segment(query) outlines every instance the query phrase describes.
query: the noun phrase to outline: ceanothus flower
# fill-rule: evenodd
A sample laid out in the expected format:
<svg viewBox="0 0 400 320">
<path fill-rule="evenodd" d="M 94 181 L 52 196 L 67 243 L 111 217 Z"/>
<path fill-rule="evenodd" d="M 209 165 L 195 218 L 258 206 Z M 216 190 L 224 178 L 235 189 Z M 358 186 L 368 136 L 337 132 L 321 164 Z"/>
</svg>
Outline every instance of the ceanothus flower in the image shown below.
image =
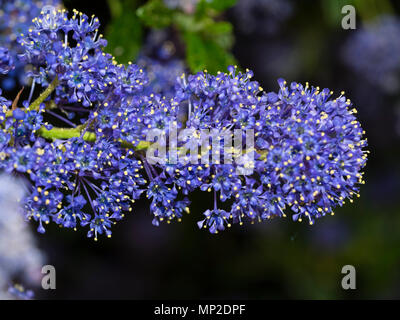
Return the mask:
<svg viewBox="0 0 400 320">
<path fill-rule="evenodd" d="M 235 167 L 232 165 L 225 164 L 221 165 L 213 166 L 214 171 L 211 175 L 209 183 L 204 183 L 200 186 L 202 191 L 210 191 L 212 189 L 220 193 L 219 199 L 223 202 L 227 199 L 231 198 L 233 191 L 241 187 L 241 182 L 239 178 L 235 172 Z"/>
<path fill-rule="evenodd" d="M 289 209 L 294 212 L 293 219 L 301 221 L 305 216 L 312 225 L 316 218 L 333 213 L 334 207 L 343 205 L 345 199 L 358 194 L 357 184 L 363 183 L 361 171 L 366 161 L 366 151 L 362 151 L 366 144 L 361 127 L 355 116 L 356 111 L 342 93 L 337 99 L 331 99 L 332 92 L 295 83 L 287 87 L 285 80 L 279 80 L 280 92 L 265 94 L 257 83 L 249 80 L 252 76 L 251 72 L 235 74 L 235 68 L 230 68 L 230 74 L 219 73 L 216 77 L 203 72 L 180 80 L 177 94 L 181 101 L 192 104 L 187 124 L 199 128 L 231 128 L 252 129 L 255 133 L 255 155 L 252 175 L 237 175 L 237 164 L 210 164 L 210 175 L 201 180 L 200 190 L 214 191 L 215 201 L 232 201 L 231 212 L 224 218 L 220 218 L 218 206 L 205 213 L 206 217 L 214 217 L 211 223 L 200 225 L 212 227 L 212 232 L 223 229 L 223 225 L 228 225 L 248 219 L 253 222 L 260 221 L 274 217 L 285 217 Z"/>
<path fill-rule="evenodd" d="M 352 199 L 358 192 L 357 184 L 363 183 L 361 172 L 366 162 L 367 152 L 362 149 L 368 144 L 363 137 L 364 132 L 355 116 L 357 112 L 349 100 L 344 97 L 342 92 L 338 98 L 331 99 L 332 94 L 330 90 L 311 87 L 295 83 L 286 86 L 286 82 L 282 79 L 278 81 L 281 89 L 278 93 L 268 93 L 267 108 L 260 113 L 264 122 L 256 134 L 257 138 L 256 147 L 266 150 L 264 164 L 260 169 L 261 180 L 265 191 L 280 202 L 280 210 L 287 206 L 295 212 L 293 218 L 300 221 L 305 216 L 312 225 L 315 219 L 329 213 L 333 215 L 333 209 L 344 204 L 346 198 Z"/>
<path fill-rule="evenodd" d="M 210 232 L 214 234 L 218 233 L 218 231 L 222 231 L 225 230 L 225 224 L 227 224 L 229 228 L 231 226 L 230 224 L 226 222 L 229 217 L 229 213 L 224 210 L 219 209 L 216 209 L 212 210 L 205 210 L 204 214 L 206 218 L 203 220 L 198 222 L 199 229 L 200 228 L 206 228 L 208 227 Z"/>
<path fill-rule="evenodd" d="M 158 95 L 151 94 L 150 96 L 135 95 L 127 100 L 121 101 L 121 105 L 111 106 L 108 102 L 104 103 L 103 108 L 98 111 L 91 114 L 90 118 L 95 120 L 96 133 L 98 137 L 110 136 L 117 140 L 122 140 L 137 147 L 141 141 L 145 141 L 147 133 L 153 129 L 165 130 L 166 134 L 168 134 L 169 123 L 170 124 L 177 120 L 177 114 L 178 110 L 176 107 L 178 103 L 174 99 L 169 100 Z"/>
<path fill-rule="evenodd" d="M 59 211 L 54 221 L 58 224 L 63 226 L 67 228 L 73 228 L 75 231 L 79 222 L 83 224 L 90 219 L 90 216 L 82 211 L 83 207 L 85 206 L 87 202 L 85 198 L 81 195 L 76 196 L 74 195 L 68 195 L 66 198 L 67 205 Z"/>
<path fill-rule="evenodd" d="M 28 290 L 23 287 L 22 285 L 18 284 L 14 284 L 14 285 L 9 287 L 8 292 L 11 296 L 19 300 L 32 300 L 34 297 L 34 293 L 32 290 Z"/>
<path fill-rule="evenodd" d="M 174 88 L 177 78 L 182 75 L 185 71 L 184 63 L 178 59 L 173 59 L 165 62 L 161 62 L 155 59 L 144 56 L 138 58 L 138 63 L 142 68 L 146 70 L 149 81 L 149 85 L 145 89 L 145 93 L 149 95 L 153 93 L 161 95 L 170 98 L 174 96 L 175 92 Z"/>
<path fill-rule="evenodd" d="M 102 49 L 107 43 L 98 32 L 100 24 L 98 18 L 93 16 L 91 18 L 75 10 L 73 16 L 69 19 L 66 10 L 56 10 L 43 13 L 33 20 L 34 25 L 28 30 L 27 34 L 23 34 L 18 38 L 18 42 L 25 50 L 21 57 L 27 64 L 31 64 L 35 68 L 28 74 L 34 78 L 34 83 L 47 84 L 56 78 L 62 86 L 57 92 L 70 103 L 78 102 L 87 107 L 97 100 L 105 85 L 101 68 L 105 68 L 109 65 L 115 64 L 111 56 L 104 53 Z M 60 98 L 55 102 L 60 102 Z"/>
<path fill-rule="evenodd" d="M 284 217 L 293 212 L 295 220 L 307 219 L 312 224 L 316 218 L 333 213 L 334 208 L 357 195 L 366 158 L 364 133 L 355 116 L 356 111 L 342 94 L 333 100 L 331 91 L 294 83 L 288 86 L 284 80 L 278 80 L 280 88 L 278 92 L 265 93 L 249 69 L 243 72 L 230 65 L 227 73 L 210 74 L 205 71 L 189 76 L 183 74 L 177 78 L 174 88 L 168 86 L 168 98 L 155 92 L 144 69 L 135 64 L 119 65 L 110 54 L 103 52 L 107 41 L 98 33 L 99 20 L 74 11 L 71 18 L 65 10 L 44 10 L 27 31 L 19 36 L 18 41 L 24 49 L 22 59 L 33 67 L 30 75 L 33 79 L 30 98 L 19 105 L 18 97 L 12 102 L 0 96 L 0 167 L 3 171 L 30 178 L 29 194 L 23 200 L 25 217 L 38 225 L 38 232 L 44 233 L 47 224 L 53 223 L 68 229 L 89 228 L 87 235 L 97 240 L 100 235 L 112 236 L 112 226 L 132 211 L 134 202 L 144 194 L 151 201 L 150 208 L 154 225 L 175 220 L 180 221 L 185 213 L 190 213 L 190 195 L 196 191 L 213 193 L 215 206 L 204 212 L 205 219 L 197 224 L 215 234 L 236 223 L 263 221 L 275 217 Z M 231 149 L 219 135 L 239 130 L 241 140 Z M 31 103 L 36 83 L 47 87 L 43 96 Z M 155 141 L 167 151 L 147 155 L 146 151 Z M 65 128 L 54 127 L 46 120 L 53 116 L 69 126 Z M 200 154 L 191 155 L 208 140 L 213 142 Z M 180 138 L 173 153 L 171 136 L 174 132 Z M 254 146 L 248 146 L 248 133 L 253 134 Z M 212 160 L 203 162 L 212 149 Z M 232 150 L 230 159 L 223 153 Z M 155 132 L 161 134 L 151 140 Z M 204 137 L 202 130 L 210 133 Z"/>
<path fill-rule="evenodd" d="M 32 25 L 32 19 L 40 15 L 42 9 L 47 6 L 60 7 L 60 0 L 15 0 L 11 1 L 7 0 L 0 0 L 0 46 L 8 49 L 10 57 L 14 62 L 14 68 L 8 74 L 6 78 L 2 79 L 1 83 L 3 89 L 8 90 L 14 89 L 18 83 L 22 85 L 28 85 L 28 78 L 24 72 L 25 63 L 17 57 L 24 51 L 17 42 L 17 38 L 21 33 L 25 34 Z"/>
<path fill-rule="evenodd" d="M 265 103 L 265 97 L 258 94 L 263 91 L 258 82 L 250 80 L 253 76 L 253 72 L 248 70 L 244 73 L 238 72 L 236 67 L 231 66 L 228 68 L 229 74 L 220 72 L 215 76 L 205 72 L 200 72 L 195 75 L 191 75 L 186 78 L 184 74 L 178 81 L 177 86 L 177 97 L 181 103 L 186 102 L 189 106 L 187 126 L 196 129 L 254 129 L 255 125 L 254 115 L 257 114 L 261 104 Z"/>
<path fill-rule="evenodd" d="M 0 73 L 2 74 L 6 74 L 13 69 L 14 69 L 14 62 L 12 57 L 9 52 L 9 50 L 3 47 L 0 47 Z"/>
<path fill-rule="evenodd" d="M 94 236 L 97 241 L 97 234 L 102 234 L 102 229 L 108 236 L 112 235 L 109 227 L 124 217 L 124 212 L 131 212 L 131 203 L 141 195 L 140 185 L 146 183 L 140 173 L 141 163 L 132 158 L 133 152 L 121 150 L 120 146 L 102 141 L 93 145 L 87 143 L 81 139 L 77 138 L 63 142 L 59 141 L 50 145 L 40 146 L 34 151 L 35 157 L 31 157 L 29 171 L 25 168 L 24 172 L 28 172 L 34 185 L 32 193 L 26 198 L 25 205 L 27 218 L 39 222 L 38 232 L 45 232 L 44 226 L 52 221 L 65 228 L 75 229 L 79 226 L 90 225 L 89 237 Z M 87 213 L 88 208 L 94 215 Z"/>
</svg>

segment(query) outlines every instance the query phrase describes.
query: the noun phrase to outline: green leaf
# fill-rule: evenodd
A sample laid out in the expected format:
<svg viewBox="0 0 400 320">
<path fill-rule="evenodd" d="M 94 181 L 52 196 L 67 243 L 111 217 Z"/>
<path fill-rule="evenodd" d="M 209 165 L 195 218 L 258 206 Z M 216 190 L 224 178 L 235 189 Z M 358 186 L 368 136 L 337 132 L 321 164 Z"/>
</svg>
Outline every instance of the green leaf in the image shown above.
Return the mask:
<svg viewBox="0 0 400 320">
<path fill-rule="evenodd" d="M 187 63 L 193 73 L 207 69 L 209 73 L 215 74 L 219 71 L 224 71 L 230 65 L 235 65 L 236 61 L 232 54 L 226 51 L 213 40 L 204 37 L 197 33 L 187 32 L 184 34 L 184 38 L 186 45 L 186 51 Z"/>
<path fill-rule="evenodd" d="M 237 0 L 201 0 L 199 4 L 198 3 L 198 8 L 202 8 L 200 7 L 206 8 L 210 8 L 215 10 L 219 12 L 229 9 L 229 8 L 234 6 L 236 4 Z"/>
<path fill-rule="evenodd" d="M 149 27 L 158 28 L 164 28 L 169 26 L 172 22 L 172 18 L 173 10 L 166 7 L 162 0 L 150 0 L 144 5 L 137 9 L 136 13 L 143 23 Z"/>
<path fill-rule="evenodd" d="M 362 0 L 364 1 L 357 0 L 353 0 L 357 12 L 363 20 L 370 20 L 380 15 L 387 14 L 393 13 L 393 9 L 390 1 L 388 0 Z"/>
<path fill-rule="evenodd" d="M 107 2 L 111 16 L 114 19 L 118 17 L 122 14 L 123 9 L 123 5 L 120 0 L 107 0 Z"/>
<path fill-rule="evenodd" d="M 125 8 L 118 17 L 115 17 L 109 24 L 106 30 L 106 38 L 108 42 L 106 49 L 108 52 L 114 55 L 119 63 L 126 63 L 135 59 L 141 47 L 143 32 L 141 24 L 139 19 L 136 15 L 135 11 L 131 9 Z"/>
<path fill-rule="evenodd" d="M 220 46 L 226 50 L 230 50 L 234 42 L 233 27 L 231 23 L 222 21 L 220 22 L 216 22 L 212 19 L 208 17 L 204 17 L 200 18 L 193 16 L 183 14 L 179 12 L 175 12 L 173 22 L 179 29 L 182 33 L 189 32 L 196 33 L 200 33 L 206 37 L 212 39 Z"/>
<path fill-rule="evenodd" d="M 174 13 L 173 17 L 173 21 L 176 26 L 183 32 L 199 32 L 203 30 L 209 25 L 215 22 L 210 18 L 205 16 L 203 17 L 197 17 L 190 15 L 185 14 L 178 11 Z"/>
<path fill-rule="evenodd" d="M 230 50 L 232 47 L 234 42 L 233 27 L 231 23 L 227 22 L 213 22 L 213 23 L 206 26 L 204 32 L 209 38 L 213 38 L 214 41 L 221 47 L 226 50 Z"/>
</svg>

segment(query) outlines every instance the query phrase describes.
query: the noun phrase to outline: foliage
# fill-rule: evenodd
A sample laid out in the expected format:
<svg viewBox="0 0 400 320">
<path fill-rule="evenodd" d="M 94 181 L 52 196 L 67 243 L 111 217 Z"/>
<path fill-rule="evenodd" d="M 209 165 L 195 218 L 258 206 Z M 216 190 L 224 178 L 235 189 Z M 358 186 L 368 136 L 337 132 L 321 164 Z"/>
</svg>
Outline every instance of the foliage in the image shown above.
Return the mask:
<svg viewBox="0 0 400 320">
<path fill-rule="evenodd" d="M 138 9 L 137 13 L 142 22 L 147 26 L 153 28 L 165 28 L 169 27 L 175 29 L 179 32 L 186 47 L 186 60 L 192 72 L 196 72 L 205 69 L 214 74 L 220 70 L 226 69 L 228 65 L 236 64 L 235 59 L 230 52 L 233 44 L 233 34 L 232 25 L 228 22 L 216 20 L 222 11 L 234 5 L 235 1 L 230 0 L 218 1 L 209 1 L 203 0 L 198 3 L 196 11 L 191 14 L 185 13 L 178 9 L 169 9 L 162 0 L 150 0 L 143 6 Z"/>
</svg>

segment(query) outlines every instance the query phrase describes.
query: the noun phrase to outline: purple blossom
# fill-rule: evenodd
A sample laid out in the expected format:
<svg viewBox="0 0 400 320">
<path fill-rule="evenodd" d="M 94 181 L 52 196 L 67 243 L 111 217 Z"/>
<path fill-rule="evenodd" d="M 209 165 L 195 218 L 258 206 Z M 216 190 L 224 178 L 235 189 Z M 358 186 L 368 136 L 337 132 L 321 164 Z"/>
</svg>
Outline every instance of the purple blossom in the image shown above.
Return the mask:
<svg viewBox="0 0 400 320">
<path fill-rule="evenodd" d="M 2 74 L 6 74 L 13 69 L 14 69 L 15 66 L 14 65 L 13 59 L 8 50 L 8 49 L 1 47 L 0 48 L 0 73 Z"/>
<path fill-rule="evenodd" d="M 366 159 L 364 132 L 355 116 L 356 111 L 343 93 L 333 99 L 331 90 L 278 80 L 280 91 L 266 93 L 253 78 L 253 71 L 242 72 L 232 65 L 226 73 L 210 74 L 205 71 L 192 75 L 180 74 L 172 87 L 170 79 L 161 85 L 158 93 L 153 79 L 137 64 L 119 65 L 112 56 L 103 51 L 107 41 L 98 34 L 99 20 L 76 11 L 71 16 L 64 10 L 42 12 L 34 21 L 34 25 L 17 39 L 24 49 L 22 59 L 33 68 L 29 74 L 33 79 L 30 98 L 11 110 L 11 102 L 1 97 L 0 166 L 5 171 L 29 177 L 31 183 L 29 193 L 24 199 L 25 217 L 36 222 L 39 232 L 44 233 L 47 224 L 54 223 L 69 229 L 88 228 L 88 237 L 111 236 L 112 226 L 133 210 L 133 204 L 144 193 L 151 202 L 150 207 L 154 225 L 175 220 L 180 221 L 185 213 L 189 213 L 190 195 L 195 191 L 212 192 L 214 199 L 213 207 L 204 212 L 205 219 L 197 224 L 215 234 L 236 223 L 262 221 L 275 217 L 284 217 L 293 212 L 293 220 L 308 219 L 312 225 L 315 219 L 332 213 L 334 209 L 358 194 L 358 185 L 363 183 L 362 174 Z M 254 132 L 255 150 L 234 155 L 238 161 L 226 164 L 218 160 L 211 163 L 192 162 L 184 148 L 195 148 L 206 139 L 197 133 L 202 129 L 212 130 L 211 139 L 219 132 L 242 129 Z M 163 160 L 155 163 L 145 156 L 148 134 L 154 130 L 168 136 L 174 126 L 179 134 L 188 128 L 194 131 L 177 143 L 183 161 L 172 161 L 172 151 L 156 155 Z M 56 87 L 51 96 L 37 105 L 30 103 L 36 84 L 50 87 L 50 83 Z M 55 128 L 43 120 L 53 117 L 65 122 L 70 128 Z M 215 145 L 218 153 L 223 155 L 224 145 L 221 141 Z M 171 146 L 171 140 L 159 141 L 165 147 Z M 246 147 L 242 138 L 241 147 Z"/>
</svg>

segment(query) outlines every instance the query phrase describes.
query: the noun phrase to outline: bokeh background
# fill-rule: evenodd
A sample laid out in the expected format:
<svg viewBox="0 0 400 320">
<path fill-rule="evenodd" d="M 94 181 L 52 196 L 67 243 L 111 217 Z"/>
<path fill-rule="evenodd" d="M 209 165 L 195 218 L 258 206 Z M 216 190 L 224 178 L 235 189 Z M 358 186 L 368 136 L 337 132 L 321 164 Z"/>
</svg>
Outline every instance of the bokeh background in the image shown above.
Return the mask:
<svg viewBox="0 0 400 320">
<path fill-rule="evenodd" d="M 206 299 L 231 299 L 400 299 L 400 147 L 400 2 L 385 0 L 324 0 L 320 1 L 268 0 L 219 0 L 211 16 L 203 0 L 199 4 L 194 0 L 108 0 L 89 1 L 65 0 L 64 6 L 99 16 L 105 37 L 109 42 L 108 50 L 121 62 L 133 61 L 142 65 L 148 70 L 154 86 L 167 95 L 177 75 L 207 69 L 211 72 L 224 69 L 230 63 L 253 70 L 256 78 L 267 92 L 279 89 L 276 80 L 281 77 L 289 81 L 306 82 L 333 90 L 339 95 L 343 89 L 358 109 L 358 116 L 368 138 L 370 154 L 366 169 L 366 184 L 361 187 L 361 197 L 335 211 L 335 215 L 319 219 L 313 226 L 287 219 L 274 219 L 267 223 L 234 227 L 217 235 L 198 229 L 196 224 L 202 212 L 209 208 L 212 200 L 204 193 L 194 194 L 190 214 L 180 223 L 153 227 L 147 201 L 140 201 L 132 214 L 113 228 L 113 237 L 95 242 L 82 232 L 73 232 L 50 226 L 44 235 L 35 234 L 36 241 L 46 257 L 46 263 L 54 265 L 57 271 L 57 289 L 53 291 L 36 290 L 36 298 L 49 299 Z M 343 290 L 341 286 L 343 265 L 353 265 L 357 272 L 357 290 Z M 345 30 L 341 28 L 342 6 L 352 4 L 357 12 L 356 30 Z"/>
</svg>

